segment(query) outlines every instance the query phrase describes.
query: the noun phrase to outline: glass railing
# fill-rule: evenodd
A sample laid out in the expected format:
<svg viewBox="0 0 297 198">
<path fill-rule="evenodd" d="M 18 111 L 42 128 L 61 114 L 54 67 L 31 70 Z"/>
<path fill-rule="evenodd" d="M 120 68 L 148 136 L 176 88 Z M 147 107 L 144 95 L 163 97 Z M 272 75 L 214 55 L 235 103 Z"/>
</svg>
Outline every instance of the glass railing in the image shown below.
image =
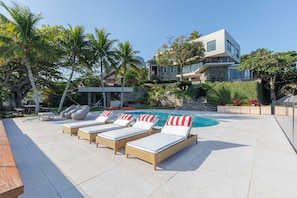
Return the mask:
<svg viewBox="0 0 297 198">
<path fill-rule="evenodd" d="M 203 65 L 202 61 L 201 63 L 198 63 L 190 65 L 183 67 L 183 73 L 186 73 L 195 72 L 195 71 L 203 66 Z"/>
<path fill-rule="evenodd" d="M 290 102 L 277 102 L 275 101 L 272 103 L 274 111 L 274 116 L 279 125 L 280 126 L 295 150 L 297 153 L 297 108 L 297 104 Z"/>
</svg>

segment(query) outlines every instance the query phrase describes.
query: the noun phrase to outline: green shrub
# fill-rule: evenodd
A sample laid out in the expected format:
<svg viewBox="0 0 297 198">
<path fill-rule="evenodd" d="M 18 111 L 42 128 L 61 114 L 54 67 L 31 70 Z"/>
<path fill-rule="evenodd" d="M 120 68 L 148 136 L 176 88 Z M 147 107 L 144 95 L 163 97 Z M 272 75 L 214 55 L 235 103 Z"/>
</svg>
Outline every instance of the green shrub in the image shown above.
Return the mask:
<svg viewBox="0 0 297 198">
<path fill-rule="evenodd" d="M 262 101 L 262 89 L 260 84 L 256 81 L 250 81 L 246 82 L 224 82 L 209 84 L 210 88 L 207 92 L 207 99 L 208 103 L 215 105 L 220 104 L 218 103 L 232 104 L 235 99 L 243 100 L 242 101 L 242 103 L 248 103 L 249 101 L 254 99 Z"/>
</svg>

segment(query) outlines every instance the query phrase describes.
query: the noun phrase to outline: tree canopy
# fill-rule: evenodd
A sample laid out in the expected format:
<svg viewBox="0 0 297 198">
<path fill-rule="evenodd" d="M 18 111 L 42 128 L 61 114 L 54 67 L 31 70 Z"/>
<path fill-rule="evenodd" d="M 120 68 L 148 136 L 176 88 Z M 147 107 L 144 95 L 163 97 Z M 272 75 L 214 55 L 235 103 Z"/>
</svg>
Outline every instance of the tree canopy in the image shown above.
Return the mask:
<svg viewBox="0 0 297 198">
<path fill-rule="evenodd" d="M 37 63 L 39 57 L 48 57 L 51 48 L 44 42 L 43 35 L 39 34 L 36 27 L 41 18 L 41 14 L 36 14 L 32 13 L 28 7 L 23 7 L 18 5 L 14 2 L 12 7 L 9 7 L 0 0 L 0 6 L 4 8 L 9 14 L 12 19 L 11 20 L 7 19 L 4 15 L 0 14 L 1 21 L 6 28 L 0 32 L 0 53 L 2 62 L 6 63 L 19 58 L 22 58 L 23 63 L 19 66 L 25 66 L 27 71 L 29 80 L 33 90 L 34 98 L 36 105 L 35 111 L 38 112 L 39 110 L 39 98 L 40 98 L 38 89 L 36 85 L 36 80 L 34 77 L 33 65 Z"/>
<path fill-rule="evenodd" d="M 276 100 L 275 93 L 275 86 L 278 79 L 283 80 L 288 76 L 296 75 L 296 67 L 297 55 L 295 51 L 281 52 L 274 52 L 264 48 L 260 48 L 255 51 L 252 51 L 250 54 L 242 55 L 241 59 L 241 63 L 238 69 L 243 70 L 250 70 L 254 72 L 254 74 L 258 76 L 267 83 L 267 87 L 270 91 L 271 100 Z"/>
<path fill-rule="evenodd" d="M 204 54 L 205 50 L 202 42 L 198 41 L 189 41 L 189 39 L 185 36 L 178 36 L 180 37 L 173 38 L 169 38 L 167 44 L 165 44 L 158 50 L 156 58 L 157 64 L 163 66 L 171 66 L 173 65 L 179 67 L 180 73 L 180 79 L 182 82 L 183 76 L 183 67 L 191 64 L 200 62 L 204 58 Z"/>
<path fill-rule="evenodd" d="M 123 107 L 124 99 L 124 88 L 127 70 L 130 69 L 137 68 L 137 65 L 141 64 L 139 60 L 135 58 L 135 55 L 139 52 L 134 50 L 132 45 L 127 41 L 123 43 L 120 42 L 115 50 L 116 54 L 116 58 L 117 58 L 120 69 L 122 73 L 123 79 L 121 83 L 122 83 L 121 98 L 121 102 L 120 106 L 121 108 Z"/>
</svg>

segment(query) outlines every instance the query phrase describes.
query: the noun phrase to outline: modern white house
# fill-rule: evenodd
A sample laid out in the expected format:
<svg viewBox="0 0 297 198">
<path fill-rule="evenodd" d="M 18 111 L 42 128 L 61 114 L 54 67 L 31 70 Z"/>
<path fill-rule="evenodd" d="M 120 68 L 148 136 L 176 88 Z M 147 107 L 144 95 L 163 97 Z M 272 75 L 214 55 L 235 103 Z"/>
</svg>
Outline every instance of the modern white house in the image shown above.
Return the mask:
<svg viewBox="0 0 297 198">
<path fill-rule="evenodd" d="M 248 77 L 248 71 L 242 71 L 236 70 L 240 63 L 240 46 L 237 42 L 225 29 L 221 29 L 221 30 L 214 32 L 191 41 L 190 42 L 200 41 L 204 44 L 205 52 L 205 56 L 202 62 L 200 62 L 187 66 L 183 68 L 183 79 L 188 80 L 194 82 L 217 81 L 227 81 L 246 78 Z M 180 72 L 178 67 L 172 66 L 169 67 L 157 65 L 155 60 L 151 60 L 146 63 L 150 69 L 151 79 L 158 79 L 163 80 L 168 79 L 172 79 L 180 77 Z"/>
</svg>

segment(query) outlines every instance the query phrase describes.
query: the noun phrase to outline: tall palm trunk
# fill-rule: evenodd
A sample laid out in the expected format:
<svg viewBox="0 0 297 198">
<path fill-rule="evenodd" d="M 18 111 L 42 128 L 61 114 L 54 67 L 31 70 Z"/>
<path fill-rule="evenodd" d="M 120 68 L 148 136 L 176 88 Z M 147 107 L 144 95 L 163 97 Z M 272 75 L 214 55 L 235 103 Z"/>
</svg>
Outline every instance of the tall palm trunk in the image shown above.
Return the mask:
<svg viewBox="0 0 297 198">
<path fill-rule="evenodd" d="M 24 56 L 25 64 L 27 69 L 30 82 L 33 90 L 35 105 L 36 105 L 35 110 L 36 114 L 37 113 L 39 112 L 39 93 L 37 88 L 35 82 L 33 75 L 33 74 L 30 63 L 29 62 L 28 57 L 28 53 L 26 49 L 24 52 Z"/>
<path fill-rule="evenodd" d="M 107 106 L 106 101 L 106 96 L 104 84 L 103 69 L 103 64 L 101 60 L 100 65 L 101 69 L 100 67 L 101 71 L 101 84 L 102 90 L 103 104 L 105 110 Z"/>
<path fill-rule="evenodd" d="M 71 80 L 73 76 L 75 65 L 74 67 L 74 63 L 71 70 L 71 73 L 69 79 L 68 78 L 67 83 L 62 96 L 60 102 L 58 110 L 58 112 L 61 112 L 62 110 L 63 105 L 69 89 Z"/>
<path fill-rule="evenodd" d="M 124 71 L 122 83 L 121 95 L 121 99 L 120 108 L 123 108 L 124 100 L 124 89 L 126 74 L 126 69 L 125 67 Z"/>
</svg>

